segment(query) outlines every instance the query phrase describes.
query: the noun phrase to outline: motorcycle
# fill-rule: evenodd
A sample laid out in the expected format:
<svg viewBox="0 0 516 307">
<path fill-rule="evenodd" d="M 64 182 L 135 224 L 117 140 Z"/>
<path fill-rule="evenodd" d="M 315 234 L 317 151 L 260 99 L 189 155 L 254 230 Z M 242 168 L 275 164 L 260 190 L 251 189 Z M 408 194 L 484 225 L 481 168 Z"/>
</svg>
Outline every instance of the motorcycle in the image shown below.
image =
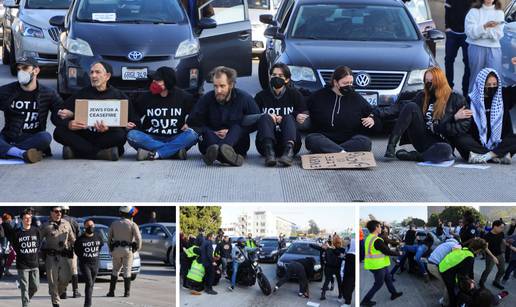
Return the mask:
<svg viewBox="0 0 516 307">
<path fill-rule="evenodd" d="M 256 252 L 249 252 L 249 256 L 241 255 L 244 261 L 239 264 L 238 269 L 236 280 L 237 284 L 244 286 L 251 287 L 257 282 L 263 294 L 267 296 L 272 293 L 272 288 L 270 283 L 263 271 L 257 260 Z M 227 269 L 227 279 L 231 280 L 232 273 L 233 269 L 232 265 L 228 264 Z"/>
</svg>

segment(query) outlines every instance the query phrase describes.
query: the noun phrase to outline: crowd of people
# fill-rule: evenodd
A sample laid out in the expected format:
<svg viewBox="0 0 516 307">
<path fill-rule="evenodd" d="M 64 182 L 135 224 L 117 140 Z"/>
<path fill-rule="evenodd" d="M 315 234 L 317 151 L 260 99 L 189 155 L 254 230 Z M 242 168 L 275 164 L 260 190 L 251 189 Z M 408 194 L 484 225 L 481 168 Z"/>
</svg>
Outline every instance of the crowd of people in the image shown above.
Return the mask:
<svg viewBox="0 0 516 307">
<path fill-rule="evenodd" d="M 374 283 L 362 300 L 360 306 L 372 306 L 378 303 L 372 300 L 377 291 L 381 289 L 384 283 L 391 294 L 392 301 L 404 294 L 396 290 L 397 273 L 407 270 L 419 277 L 427 284 L 434 277 L 439 284 L 442 296 L 438 302 L 443 307 L 486 307 L 498 305 L 500 301 L 510 293 L 503 286 L 509 281 L 511 273 L 516 280 L 516 217 L 508 225 L 501 219 L 483 225 L 475 219 L 471 211 L 466 211 L 458 224 L 453 227 L 452 222 L 443 222 L 439 220 L 438 226 L 431 230 L 426 226 L 418 230 L 413 224 L 402 236 L 391 233 L 389 225 L 375 220 L 370 220 L 365 227 L 369 233 L 366 238 L 360 238 L 361 252 L 360 258 L 364 263 L 364 269 L 370 271 L 374 276 Z M 485 287 L 488 278 L 495 265 L 497 270 L 491 285 L 501 291 L 495 294 Z M 475 278 L 474 269 L 476 258 L 485 261 L 485 267 L 480 277 Z M 391 267 L 391 257 L 396 260 Z"/>
<path fill-rule="evenodd" d="M 124 279 L 124 297 L 130 297 L 131 275 L 131 270 L 133 262 L 133 254 L 140 249 L 142 244 L 141 235 L 138 227 L 132 220 L 137 211 L 133 207 L 125 206 L 119 208 L 120 219 L 115 221 L 110 225 L 107 242 L 95 231 L 95 222 L 91 219 L 86 219 L 83 224 L 84 231 L 80 232 L 80 227 L 75 218 L 69 216 L 69 206 L 52 206 L 49 211 L 50 216 L 47 223 L 39 223 L 32 209 L 25 209 L 19 217 L 21 224 L 17 225 L 13 222 L 13 215 L 8 213 L 3 214 L 0 226 L 0 280 L 3 274 L 10 275 L 9 268 L 16 260 L 17 280 L 21 293 L 22 307 L 28 307 L 32 298 L 37 292 L 40 286 L 40 266 L 44 265 L 52 306 L 59 307 L 62 299 L 67 299 L 67 286 L 72 283 L 73 298 L 82 297 L 78 287 L 79 271 L 85 282 L 84 301 L 84 307 L 93 307 L 92 295 L 96 278 L 99 268 L 99 253 L 104 243 L 108 244 L 113 266 L 108 297 L 114 297 L 118 278 L 121 272 Z M 40 263 L 41 258 L 45 263 Z"/>
<path fill-rule="evenodd" d="M 190 290 L 192 295 L 201 295 L 202 291 L 208 294 L 215 295 L 219 293 L 213 289 L 223 277 L 229 280 L 228 291 L 232 292 L 236 290 L 237 284 L 248 286 L 255 284 L 255 278 L 262 278 L 256 274 L 256 267 L 253 263 L 258 260 L 260 245 L 250 232 L 246 238 L 240 237 L 234 242 L 219 229 L 217 236 L 213 233 L 205 234 L 202 229 L 197 236 L 180 234 L 181 251 L 180 256 L 180 275 L 183 288 Z M 319 260 L 324 276 L 324 282 L 322 286 L 320 300 L 326 300 L 327 291 L 339 290 L 337 299 L 341 306 L 351 306 L 355 283 L 355 245 L 354 240 L 349 240 L 349 244 L 344 244 L 344 240 L 335 233 L 322 243 L 309 243 L 310 247 L 320 252 Z M 285 283 L 295 280 L 299 286 L 298 297 L 310 298 L 310 290 L 309 283 L 314 279 L 316 258 L 308 256 L 287 263 L 283 273 L 279 275 L 277 281 L 272 288 L 272 292 L 276 293 Z M 288 244 L 283 233 L 278 236 L 278 252 L 285 251 Z"/>
</svg>

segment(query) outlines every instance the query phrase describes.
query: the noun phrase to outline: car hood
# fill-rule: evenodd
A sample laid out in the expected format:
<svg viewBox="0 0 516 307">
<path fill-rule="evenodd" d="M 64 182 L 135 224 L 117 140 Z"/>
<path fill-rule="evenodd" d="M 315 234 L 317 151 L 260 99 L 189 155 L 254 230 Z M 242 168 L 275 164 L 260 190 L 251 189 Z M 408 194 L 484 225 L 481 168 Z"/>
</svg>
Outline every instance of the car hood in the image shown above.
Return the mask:
<svg viewBox="0 0 516 307">
<path fill-rule="evenodd" d="M 276 250 L 278 249 L 275 247 L 262 247 L 261 250 L 262 252 L 269 253 Z"/>
<path fill-rule="evenodd" d="M 289 262 L 308 257 L 310 257 L 314 258 L 315 262 L 315 264 L 319 264 L 320 260 L 319 256 L 314 256 L 299 254 L 293 254 L 287 253 L 289 254 L 284 254 L 280 257 L 279 261 L 283 262 L 284 263 L 289 263 Z"/>
<path fill-rule="evenodd" d="M 379 42 L 331 41 L 309 40 L 295 40 L 286 40 L 286 49 L 289 60 L 289 64 L 297 66 L 305 66 L 317 69 L 333 69 L 340 65 L 347 65 L 354 70 L 398 71 L 409 71 L 415 69 L 423 69 L 427 68 L 430 62 L 430 56 L 425 49 L 424 41 L 408 42 Z"/>
<path fill-rule="evenodd" d="M 141 52 L 146 56 L 168 56 L 175 53 L 179 43 L 192 37 L 192 33 L 188 24 L 131 24 L 109 23 L 85 23 L 77 22 L 73 28 L 72 38 L 79 38 L 88 42 L 94 54 L 116 56 L 125 56 L 132 51 L 137 51 Z"/>
<path fill-rule="evenodd" d="M 53 10 L 31 9 L 21 10 L 19 18 L 26 23 L 40 28 L 47 29 L 51 27 L 49 21 L 52 17 L 57 16 L 64 16 L 68 10 Z"/>
</svg>

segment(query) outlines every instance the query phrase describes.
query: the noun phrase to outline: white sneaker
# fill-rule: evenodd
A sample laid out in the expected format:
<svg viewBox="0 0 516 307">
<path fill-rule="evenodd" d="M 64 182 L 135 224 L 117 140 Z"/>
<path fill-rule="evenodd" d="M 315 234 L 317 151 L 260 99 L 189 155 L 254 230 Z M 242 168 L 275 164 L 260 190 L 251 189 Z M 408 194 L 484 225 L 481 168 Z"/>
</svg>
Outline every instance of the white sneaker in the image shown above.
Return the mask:
<svg viewBox="0 0 516 307">
<path fill-rule="evenodd" d="M 487 163 L 488 160 L 486 156 L 481 154 L 473 153 L 475 152 L 470 152 L 470 157 L 469 155 L 468 163 L 473 164 L 483 164 Z"/>
</svg>

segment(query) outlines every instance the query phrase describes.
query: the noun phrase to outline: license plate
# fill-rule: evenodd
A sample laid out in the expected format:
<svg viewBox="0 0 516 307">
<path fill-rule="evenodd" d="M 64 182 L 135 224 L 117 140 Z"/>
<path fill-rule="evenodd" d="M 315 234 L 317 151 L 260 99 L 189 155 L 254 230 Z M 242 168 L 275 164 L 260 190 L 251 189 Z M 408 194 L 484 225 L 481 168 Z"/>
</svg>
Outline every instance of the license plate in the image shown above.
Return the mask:
<svg viewBox="0 0 516 307">
<path fill-rule="evenodd" d="M 147 68 L 134 68 L 122 67 L 122 79 L 125 80 L 134 80 L 147 79 Z"/>
<path fill-rule="evenodd" d="M 377 106 L 378 104 L 378 94 L 376 93 L 371 93 L 362 92 L 358 93 L 371 105 L 373 106 Z"/>
</svg>

